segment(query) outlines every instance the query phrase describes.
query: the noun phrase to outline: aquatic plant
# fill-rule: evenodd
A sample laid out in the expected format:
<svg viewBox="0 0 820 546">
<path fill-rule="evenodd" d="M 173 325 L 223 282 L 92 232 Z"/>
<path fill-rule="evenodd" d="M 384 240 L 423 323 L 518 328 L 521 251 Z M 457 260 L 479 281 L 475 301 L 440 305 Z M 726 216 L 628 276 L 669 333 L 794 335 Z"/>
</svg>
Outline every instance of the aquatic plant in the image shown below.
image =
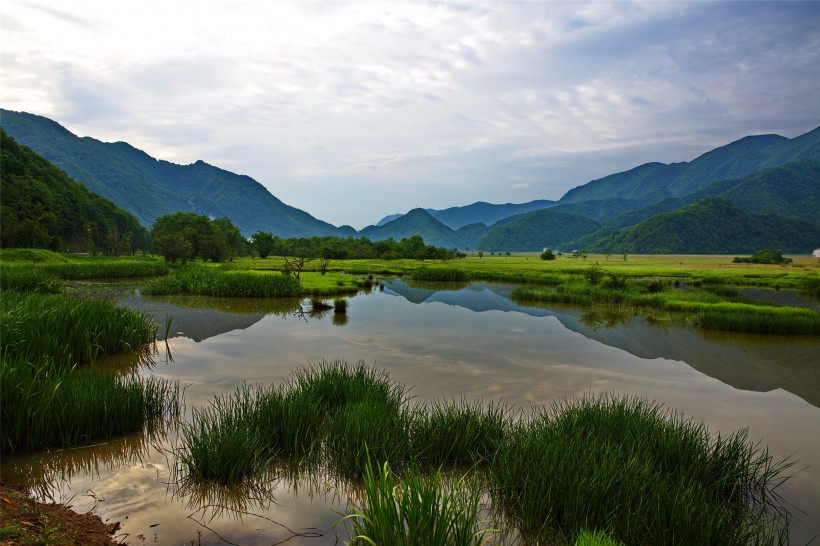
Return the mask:
<svg viewBox="0 0 820 546">
<path fill-rule="evenodd" d="M 447 483 L 440 470 L 430 473 L 412 469 L 407 470 L 401 480 L 394 474 L 388 462 L 384 462 L 375 472 L 373 465 L 368 461 L 364 468 L 364 490 L 365 500 L 361 506 L 351 505 L 344 521 L 352 524 L 350 531 L 351 545 L 442 546 L 478 546 L 486 543 L 495 530 L 480 527 L 479 513 L 482 490 L 478 483 L 468 481 L 467 476 L 453 483 Z"/>
<path fill-rule="evenodd" d="M 3 403 L 0 407 L 0 450 L 41 449 L 47 447 L 71 447 L 90 443 L 95 440 L 144 429 L 152 429 L 168 418 L 180 415 L 181 397 L 178 384 L 165 379 L 151 377 L 146 379 L 135 375 L 121 376 L 90 370 L 75 370 L 55 362 L 50 356 L 32 360 L 19 355 L 10 355 L 5 350 L 0 357 L 0 388 L 3 393 Z"/>
<path fill-rule="evenodd" d="M 159 295 L 185 294 L 233 297 L 292 297 L 301 295 L 301 286 L 298 278 L 290 275 L 264 272 L 231 271 L 216 267 L 190 265 L 174 271 L 167 276 L 150 282 L 143 289 L 144 294 Z"/>
<path fill-rule="evenodd" d="M 783 479 L 778 477 L 788 463 L 777 463 L 764 451 L 750 443 L 745 431 L 712 439 L 704 425 L 661 410 L 659 405 L 637 398 L 606 395 L 556 403 L 535 413 L 531 420 L 515 428 L 500 451 L 491 469 L 492 495 L 505 517 L 514 521 L 526 535 L 553 541 L 583 528 L 607 529 L 612 537 L 629 544 L 742 544 L 775 542 L 787 519 L 771 492 Z"/>
<path fill-rule="evenodd" d="M 426 281 L 466 281 L 470 280 L 471 276 L 469 272 L 461 269 L 447 268 L 440 268 L 423 267 L 412 270 L 412 276 L 415 280 Z"/>
<path fill-rule="evenodd" d="M 100 354 L 125 353 L 138 350 L 145 345 L 156 340 L 157 326 L 153 319 L 143 313 L 117 307 L 107 301 L 83 300 L 66 296 L 25 293 L 3 290 L 0 294 L 0 347 L 10 356 L 16 356 L 38 362 L 44 355 L 50 357 L 57 366 L 71 366 L 76 363 L 91 362 Z"/>
</svg>

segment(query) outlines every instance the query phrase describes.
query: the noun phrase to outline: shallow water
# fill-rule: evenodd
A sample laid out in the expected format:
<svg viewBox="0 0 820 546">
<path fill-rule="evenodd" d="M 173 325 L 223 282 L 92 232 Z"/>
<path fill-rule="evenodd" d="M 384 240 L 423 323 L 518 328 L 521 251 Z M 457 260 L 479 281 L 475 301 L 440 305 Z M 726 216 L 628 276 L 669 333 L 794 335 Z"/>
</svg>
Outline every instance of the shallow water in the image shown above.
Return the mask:
<svg viewBox="0 0 820 546">
<path fill-rule="evenodd" d="M 362 361 L 386 370 L 393 379 L 407 386 L 417 401 L 460 398 L 502 401 L 523 408 L 590 392 L 612 392 L 644 396 L 695 419 L 705 421 L 711 431 L 725 433 L 748 427 L 750 438 L 767 446 L 776 458 L 793 456 L 800 471 L 780 488 L 787 500 L 808 513 L 797 514 L 791 542 L 803 545 L 820 530 L 820 339 L 710 333 L 569 307 L 525 307 L 509 300 L 511 286 L 477 283 L 451 291 L 452 285 L 411 284 L 386 280 L 386 289 L 350 298 L 346 322 L 331 314 L 300 313 L 299 301 L 126 296 L 120 304 L 152 313 L 162 325 L 170 314 L 169 355 L 161 344 L 154 366 L 141 372 L 181 380 L 189 412 L 244 383 L 277 383 L 301 366 L 328 360 Z M 328 477 L 296 476 L 286 470 L 274 471 L 263 488 L 240 495 L 212 490 L 178 491 L 171 482 L 173 430 L 165 438 L 137 435 L 75 450 L 3 457 L 3 478 L 28 485 L 58 500 L 69 500 L 79 511 L 94 508 L 105 520 L 122 521 L 125 543 L 194 544 L 342 544 L 344 530 L 332 530 L 348 503 L 349 489 Z"/>
</svg>

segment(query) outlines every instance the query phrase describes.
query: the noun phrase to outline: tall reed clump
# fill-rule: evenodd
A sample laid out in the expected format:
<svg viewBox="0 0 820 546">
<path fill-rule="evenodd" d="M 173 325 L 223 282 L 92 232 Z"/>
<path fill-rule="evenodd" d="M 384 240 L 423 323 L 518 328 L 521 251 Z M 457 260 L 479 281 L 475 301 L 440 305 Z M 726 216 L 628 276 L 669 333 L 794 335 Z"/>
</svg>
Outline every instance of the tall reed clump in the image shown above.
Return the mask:
<svg viewBox="0 0 820 546">
<path fill-rule="evenodd" d="M 702 328 L 749 333 L 788 335 L 820 335 L 820 312 L 811 309 L 779 306 L 761 303 L 738 302 L 740 295 L 736 288 L 719 285 L 709 285 L 699 289 L 687 291 L 659 291 L 652 282 L 632 282 L 618 288 L 612 288 L 604 282 L 599 285 L 577 282 L 568 282 L 553 288 L 531 287 L 518 287 L 511 294 L 513 300 L 521 302 L 544 302 L 580 305 L 630 305 L 636 308 L 654 309 L 676 313 L 686 322 Z"/>
<path fill-rule="evenodd" d="M 416 407 L 412 421 L 410 434 L 413 457 L 420 465 L 435 467 L 444 465 L 452 467 L 467 468 L 477 466 L 486 468 L 494 458 L 497 451 L 505 441 L 511 425 L 509 411 L 506 407 L 493 404 L 485 406 L 480 402 L 461 401 L 433 402 L 429 405 Z"/>
<path fill-rule="evenodd" d="M 235 483 L 258 472 L 269 461 L 277 457 L 288 457 L 307 462 L 315 461 L 320 456 L 337 471 L 344 473 L 356 472 L 363 469 L 365 446 L 372 446 L 371 451 L 380 461 L 394 455 L 398 461 L 406 459 L 406 420 L 402 387 L 391 383 L 387 377 L 361 363 L 351 367 L 340 360 L 300 370 L 287 382 L 279 387 L 255 387 L 245 385 L 230 396 L 216 398 L 208 408 L 195 412 L 189 425 L 184 425 L 177 451 L 182 475 L 227 484 Z"/>
<path fill-rule="evenodd" d="M 0 289 L 7 290 L 13 290 L 23 292 L 58 293 L 62 287 L 62 280 L 52 273 L 46 271 L 40 267 L 33 267 L 26 265 L 10 265 L 0 264 Z"/>
<path fill-rule="evenodd" d="M 568 540 L 579 529 L 607 529 L 612 537 L 629 544 L 777 544 L 788 518 L 780 511 L 771 490 L 784 480 L 778 476 L 788 463 L 774 463 L 768 453 L 749 443 L 745 430 L 727 437 L 711 438 L 704 426 L 661 411 L 659 405 L 640 399 L 603 396 L 556 404 L 515 429 L 494 462 L 491 473 L 493 496 L 496 506 L 526 534 L 541 540 Z"/>
<path fill-rule="evenodd" d="M 0 343 L 9 356 L 18 356 L 36 362 L 44 356 L 50 357 L 56 365 L 72 366 L 77 363 L 91 362 L 100 354 L 111 354 L 132 352 L 156 340 L 157 326 L 153 319 L 142 313 L 120 308 L 104 301 L 84 300 L 66 296 L 24 293 L 2 290 L 0 294 Z"/>
<path fill-rule="evenodd" d="M 161 261 L 152 259 L 106 258 L 105 259 L 62 263 L 47 263 L 37 267 L 48 273 L 67 280 L 153 277 L 165 275 L 170 271 L 168 265 Z"/>
<path fill-rule="evenodd" d="M 421 267 L 413 270 L 411 275 L 415 280 L 424 281 L 440 281 L 447 282 L 456 281 L 461 282 L 470 280 L 471 276 L 470 272 L 458 269 Z"/>
<path fill-rule="evenodd" d="M 397 479 L 387 461 L 375 471 L 369 462 L 364 468 L 364 503 L 360 506 L 350 506 L 350 513 L 343 521 L 351 523 L 350 536 L 352 545 L 439 546 L 478 546 L 486 543 L 493 534 L 493 529 L 480 529 L 479 514 L 482 489 L 477 482 L 467 482 L 466 476 L 456 483 L 447 483 L 440 470 L 430 473 L 412 469 L 405 472 L 402 480 Z"/>
<path fill-rule="evenodd" d="M 131 353 L 143 350 L 146 345 L 156 340 L 157 324 L 146 315 L 117 307 L 107 302 L 2 290 L 0 296 L 0 385 L 3 395 L 0 422 L 0 450 L 35 449 L 51 446 L 58 447 L 74 446 L 147 427 L 152 428 L 169 416 L 179 414 L 181 399 L 177 383 L 152 378 L 145 380 L 134 375 L 124 377 L 77 367 L 81 363 L 93 363 L 99 354 Z"/>
<path fill-rule="evenodd" d="M 152 429 L 167 418 L 179 415 L 181 400 L 178 384 L 169 380 L 153 378 L 144 379 L 134 375 L 122 377 L 95 371 L 77 371 L 55 363 L 50 357 L 42 357 L 34 362 L 20 356 L 10 356 L 4 352 L 0 359 L 0 384 L 3 394 L 3 402 L 0 408 L 0 451 L 52 447 L 71 447 L 87 444 L 97 439 L 106 438 L 147 428 Z"/>
<path fill-rule="evenodd" d="M 191 265 L 174 271 L 167 276 L 150 282 L 143 288 L 143 293 L 154 295 L 171 295 L 182 294 L 233 297 L 295 297 L 301 294 L 301 285 L 297 277 L 278 273 L 260 272 L 229 271 L 218 268 Z"/>
</svg>

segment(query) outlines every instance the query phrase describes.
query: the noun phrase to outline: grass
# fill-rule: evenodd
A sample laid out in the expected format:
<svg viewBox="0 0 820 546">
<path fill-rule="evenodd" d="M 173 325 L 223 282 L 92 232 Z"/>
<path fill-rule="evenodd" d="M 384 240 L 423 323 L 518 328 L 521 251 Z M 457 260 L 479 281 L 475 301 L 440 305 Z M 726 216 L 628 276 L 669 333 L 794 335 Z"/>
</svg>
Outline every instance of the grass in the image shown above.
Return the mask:
<svg viewBox="0 0 820 546">
<path fill-rule="evenodd" d="M 413 270 L 411 274 L 414 279 L 420 281 L 453 281 L 458 282 L 469 281 L 471 277 L 470 273 L 464 270 L 448 268 L 441 268 L 421 267 Z"/>
<path fill-rule="evenodd" d="M 772 544 L 787 541 L 789 519 L 774 493 L 790 463 L 773 461 L 766 451 L 749 442 L 745 431 L 713 438 L 702 423 L 690 422 L 644 399 L 613 396 L 585 397 L 534 410 L 530 416 L 513 415 L 504 407 L 457 401 L 428 405 L 410 405 L 403 386 L 394 384 L 385 373 L 363 366 L 338 361 L 300 370 L 279 387 L 244 387 L 229 397 L 219 397 L 185 427 L 177 450 L 180 476 L 229 484 L 254 479 L 275 459 L 313 465 L 349 478 L 364 476 L 367 502 L 355 508 L 351 517 L 358 543 L 402 544 L 404 533 L 420 513 L 449 522 L 450 503 L 464 507 L 470 523 L 458 537 L 476 540 L 474 498 L 487 496 L 498 518 L 532 542 L 569 543 L 578 540 L 620 541 L 626 544 Z M 444 486 L 440 471 L 444 467 L 468 469 L 477 480 Z M 606 534 L 580 533 L 582 529 L 606 530 Z M 396 482 L 394 472 L 405 480 Z"/>
<path fill-rule="evenodd" d="M 232 297 L 292 297 L 301 295 L 300 281 L 296 277 L 279 273 L 235 271 L 202 265 L 189 265 L 175 270 L 168 276 L 150 281 L 142 291 L 149 295 L 166 295 L 175 294 Z"/>
<path fill-rule="evenodd" d="M 0 359 L 0 382 L 3 394 L 3 403 L 0 409 L 0 451 L 32 450 L 48 447 L 71 447 L 87 444 L 97 439 L 110 437 L 145 428 L 154 428 L 166 418 L 180 414 L 181 395 L 177 384 L 163 379 L 152 378 L 144 379 L 132 374 L 124 377 L 91 370 L 73 370 L 57 364 L 47 357 L 34 361 L 4 354 Z"/>
<path fill-rule="evenodd" d="M 56 365 L 70 367 L 77 363 L 92 363 L 97 355 L 133 352 L 156 340 L 157 328 L 156 323 L 145 314 L 117 307 L 105 301 L 83 300 L 65 296 L 25 293 L 3 290 L 0 294 L 0 346 L 7 356 L 28 359 L 33 362 L 39 362 L 44 356 L 52 359 Z"/>
<path fill-rule="evenodd" d="M 655 278 L 626 280 L 615 273 L 598 268 L 596 276 L 589 274 L 596 266 L 587 271 L 587 280 L 574 279 L 552 287 L 526 286 L 515 289 L 512 293 L 513 299 L 520 302 L 548 302 L 587 306 L 632 307 L 637 313 L 641 310 L 653 310 L 671 313 L 677 316 L 679 321 L 703 328 L 748 333 L 790 335 L 820 335 L 820 313 L 812 309 L 773 305 L 762 302 L 745 301 L 736 287 L 716 284 L 714 279 L 708 277 L 685 291 L 670 288 L 672 281 Z"/>
<path fill-rule="evenodd" d="M 79 299 L 67 296 L 35 293 L 43 290 L 43 279 L 56 279 L 41 266 L 18 266 L 15 270 L 3 266 L 4 280 L 14 279 L 14 287 L 24 291 L 0 290 L 0 383 L 4 401 L 0 409 L 0 451 L 54 447 L 71 447 L 141 429 L 153 429 L 167 418 L 179 415 L 181 400 L 178 384 L 155 378 L 144 379 L 132 374 L 123 376 L 93 368 L 93 364 L 100 354 L 141 354 L 149 344 L 156 341 L 157 324 L 145 314 L 119 308 L 105 301 Z M 31 273 L 23 273 L 23 268 L 31 269 Z"/>
<path fill-rule="evenodd" d="M 751 444 L 744 431 L 725 437 L 712 438 L 703 425 L 684 420 L 643 399 L 600 396 L 564 402 L 536 412 L 533 419 L 517 427 L 496 458 L 491 472 L 494 494 L 503 513 L 527 535 L 546 540 L 567 540 L 575 530 L 584 528 L 607 529 L 612 537 L 629 544 L 757 544 L 776 543 L 787 519 L 779 510 L 772 492 L 783 479 L 778 477 L 788 464 L 773 462 L 766 452 Z"/>
<path fill-rule="evenodd" d="M 366 501 L 361 506 L 349 506 L 350 514 L 343 519 L 353 525 L 349 532 L 353 545 L 440 546 L 478 546 L 486 543 L 493 533 L 492 529 L 477 529 L 482 490 L 473 484 L 464 484 L 463 480 L 455 483 L 446 483 L 440 470 L 430 473 L 411 470 L 405 473 L 403 480 L 397 478 L 386 461 L 376 472 L 370 463 L 364 468 L 364 492 Z"/>
</svg>

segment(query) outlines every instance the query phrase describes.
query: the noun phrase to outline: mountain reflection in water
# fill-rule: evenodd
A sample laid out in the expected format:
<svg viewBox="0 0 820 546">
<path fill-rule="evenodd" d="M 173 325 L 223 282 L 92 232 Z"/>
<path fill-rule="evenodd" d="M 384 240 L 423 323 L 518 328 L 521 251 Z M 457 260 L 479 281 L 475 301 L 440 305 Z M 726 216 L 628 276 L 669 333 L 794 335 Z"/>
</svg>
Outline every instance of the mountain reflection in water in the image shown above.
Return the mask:
<svg viewBox="0 0 820 546">
<path fill-rule="evenodd" d="M 621 315 L 557 304 L 543 305 L 521 305 L 509 299 L 514 286 L 485 283 L 475 283 L 449 291 L 446 284 L 408 283 L 401 280 L 387 282 L 385 292 L 402 297 L 415 304 L 442 303 L 478 312 L 495 311 L 517 312 L 539 317 L 554 316 L 568 329 L 612 347 L 621 349 L 641 358 L 650 359 L 660 358 L 685 362 L 693 368 L 738 389 L 765 392 L 780 388 L 798 396 L 816 407 L 820 407 L 820 339 L 814 337 L 770 336 L 699 330 L 677 326 L 669 326 L 647 319 Z"/>
</svg>

